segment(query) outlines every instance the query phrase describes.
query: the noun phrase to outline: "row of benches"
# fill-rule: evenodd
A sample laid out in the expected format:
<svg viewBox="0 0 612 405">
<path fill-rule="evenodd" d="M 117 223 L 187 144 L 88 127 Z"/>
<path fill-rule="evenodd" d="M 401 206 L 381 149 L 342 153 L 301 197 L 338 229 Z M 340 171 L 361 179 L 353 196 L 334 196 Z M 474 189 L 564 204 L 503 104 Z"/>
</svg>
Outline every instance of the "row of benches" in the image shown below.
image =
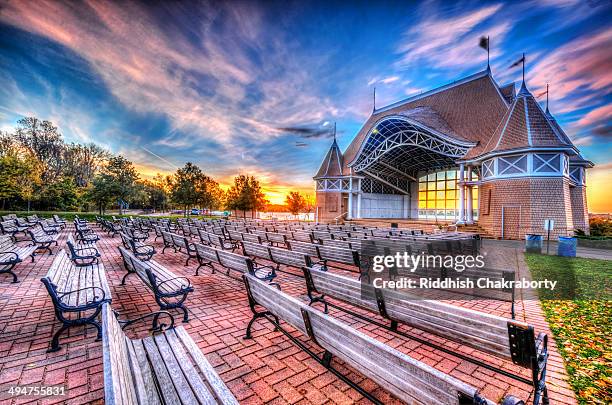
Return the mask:
<svg viewBox="0 0 612 405">
<path fill-rule="evenodd" d="M 98 262 L 85 264 L 72 261 L 62 248 L 42 280 L 54 305 L 56 317 L 63 324 L 52 338 L 50 352 L 59 351 L 59 336 L 69 327 L 79 325 L 91 325 L 96 328 L 98 339 L 102 339 L 105 389 L 105 404 L 197 403 L 214 403 L 238 405 L 236 399 L 183 327 L 174 327 L 174 319 L 169 312 L 156 312 L 137 319 L 120 321 L 110 306 L 112 298 L 103 265 Z M 124 332 L 124 328 L 149 317 L 153 317 L 154 335 L 140 339 L 130 339 Z M 162 316 L 170 317 L 168 328 L 158 321 Z M 84 247 L 74 246 L 70 249 L 96 249 L 90 245 Z M 165 280 L 162 284 L 169 285 L 171 280 Z M 75 242 L 69 234 L 70 245 Z M 101 324 L 97 319 L 101 313 Z"/>
</svg>

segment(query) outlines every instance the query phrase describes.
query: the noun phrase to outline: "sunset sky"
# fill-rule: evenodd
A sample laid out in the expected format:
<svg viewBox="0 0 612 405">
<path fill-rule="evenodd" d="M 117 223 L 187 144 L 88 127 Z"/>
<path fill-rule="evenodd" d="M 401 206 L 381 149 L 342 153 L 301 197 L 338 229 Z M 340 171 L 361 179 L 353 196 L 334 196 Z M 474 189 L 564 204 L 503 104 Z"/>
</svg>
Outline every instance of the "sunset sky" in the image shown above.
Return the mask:
<svg viewBox="0 0 612 405">
<path fill-rule="evenodd" d="M 143 2 L 102 2 L 0 1 L 0 130 L 11 130 L 20 117 L 32 115 L 55 122 L 68 141 L 95 142 L 134 161 L 144 176 L 171 172 L 189 160 L 226 185 L 238 173 L 259 176 L 272 203 L 282 202 L 287 190 L 313 191 L 312 177 L 331 143 L 331 127 L 337 122 L 339 144 L 344 150 L 371 112 L 373 86 L 377 87 L 377 107 L 390 103 L 485 69 L 487 53 L 477 46 L 481 35 L 491 37 L 491 64 L 494 77 L 500 85 L 520 79 L 520 70 L 508 68 L 524 51 L 527 55 L 527 84 L 534 95 L 541 94 L 550 82 L 550 109 L 585 156 L 596 164 L 587 177 L 590 212 L 612 212 L 612 94 L 612 2 L 595 0 L 544 0 L 529 2 L 460 2 L 436 1 L 413 3 L 349 2 L 154 2 L 146 7 Z"/>
</svg>

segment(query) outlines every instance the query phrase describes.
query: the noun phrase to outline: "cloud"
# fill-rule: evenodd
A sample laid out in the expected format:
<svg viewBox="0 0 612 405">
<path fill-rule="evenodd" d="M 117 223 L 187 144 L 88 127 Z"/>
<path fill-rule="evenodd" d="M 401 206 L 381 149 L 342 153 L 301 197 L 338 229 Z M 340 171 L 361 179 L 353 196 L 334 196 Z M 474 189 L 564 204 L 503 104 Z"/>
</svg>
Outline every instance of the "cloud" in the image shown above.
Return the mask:
<svg viewBox="0 0 612 405">
<path fill-rule="evenodd" d="M 282 127 L 277 128 L 278 131 L 285 133 L 294 134 L 306 139 L 313 138 L 332 138 L 334 135 L 334 129 L 326 126 L 312 125 L 302 125 L 304 126 Z"/>
<path fill-rule="evenodd" d="M 3 8 L 0 20 L 20 28 L 46 37 L 70 49 L 86 60 L 100 76 L 113 95 L 127 108 L 136 112 L 158 114 L 167 118 L 174 129 L 164 138 L 155 140 L 157 145 L 184 148 L 202 139 L 218 143 L 230 151 L 240 152 L 241 137 L 273 137 L 279 135 L 276 126 L 287 126 L 306 121 L 319 121 L 339 112 L 331 101 L 320 97 L 311 83 L 307 64 L 289 56 L 287 41 L 265 24 L 262 10 L 249 4 L 203 5 L 197 9 L 186 10 L 176 5 L 144 8 L 136 3 L 117 3 L 92 0 L 78 5 L 44 0 L 37 2 L 9 2 Z M 174 14 L 162 28 L 153 12 Z M 262 61 L 251 57 L 254 52 L 266 55 L 267 59 Z M 191 23 L 186 29 L 180 23 L 185 20 Z M 254 94 L 259 94 L 259 99 L 249 99 Z"/>
<path fill-rule="evenodd" d="M 496 41 L 500 42 L 510 27 L 510 23 L 503 23 L 493 26 L 487 23 L 501 8 L 502 4 L 495 4 L 455 16 L 445 18 L 439 16 L 439 13 L 432 13 L 404 33 L 403 38 L 397 49 L 400 58 L 395 64 L 397 68 L 404 68 L 412 66 L 415 62 L 421 59 L 430 61 L 437 67 L 464 67 L 486 61 L 486 53 L 478 47 L 479 39 L 482 35 L 490 35 Z M 493 52 L 497 48 L 492 48 Z"/>
<path fill-rule="evenodd" d="M 612 48 L 612 28 L 607 28 L 596 33 L 583 35 L 550 52 L 543 53 L 540 60 L 529 70 L 527 75 L 529 86 L 536 91 L 544 89 L 547 83 L 551 83 L 551 99 L 555 107 L 563 111 L 569 111 L 579 106 L 574 103 L 580 98 L 580 104 L 593 102 L 610 91 L 612 84 L 612 54 L 601 50 Z"/>
<path fill-rule="evenodd" d="M 590 111 L 577 122 L 577 125 L 582 126 L 587 126 L 599 123 L 604 120 L 608 122 L 612 119 L 612 104 L 608 104 L 595 109 Z"/>
</svg>

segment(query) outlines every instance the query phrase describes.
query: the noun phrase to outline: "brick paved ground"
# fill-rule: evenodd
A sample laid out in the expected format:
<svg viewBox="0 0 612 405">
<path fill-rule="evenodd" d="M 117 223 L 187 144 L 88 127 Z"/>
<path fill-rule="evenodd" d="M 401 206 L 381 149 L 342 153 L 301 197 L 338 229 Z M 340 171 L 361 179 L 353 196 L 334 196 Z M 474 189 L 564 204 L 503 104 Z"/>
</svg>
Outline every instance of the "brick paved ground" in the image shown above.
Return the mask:
<svg viewBox="0 0 612 405">
<path fill-rule="evenodd" d="M 191 320 L 185 327 L 241 403 L 344 403 L 367 402 L 357 392 L 346 385 L 301 351 L 279 332 L 274 332 L 270 324 L 258 321 L 254 329 L 254 340 L 242 340 L 246 325 L 251 316 L 242 282 L 218 272 L 214 275 L 207 269 L 194 277 L 195 263 L 185 268 L 183 255 L 167 251 L 165 255 L 157 254 L 154 258 L 180 275 L 189 277 L 196 290 L 187 300 Z M 11 285 L 4 276 L 0 282 L 0 385 L 15 384 L 66 384 L 69 394 L 67 398 L 45 398 L 40 403 L 103 403 L 103 372 L 101 343 L 95 341 L 95 328 L 72 328 L 61 337 L 62 351 L 55 353 L 46 353 L 52 334 L 58 327 L 50 300 L 40 281 L 55 256 L 38 256 L 34 264 L 22 263 L 16 270 L 21 282 Z M 356 328 L 409 355 L 479 388 L 486 397 L 497 400 L 510 393 L 525 399 L 531 395 L 530 387 L 508 378 L 402 337 L 392 336 L 388 331 L 364 322 L 332 308 L 329 312 Z M 116 249 L 120 239 L 104 237 L 98 244 L 113 293 L 113 307 L 125 318 L 132 318 L 158 309 L 153 298 L 136 276 L 131 276 L 124 287 L 119 284 L 125 273 Z M 552 351 L 548 375 L 551 403 L 575 403 L 574 397 L 565 380 L 563 365 L 551 339 Z M 529 377 L 528 372 L 460 345 L 416 331 L 424 337 L 449 346 L 461 352 Z M 519 304 L 518 319 L 525 319 L 541 330 L 549 331 L 537 301 L 529 300 Z M 385 403 L 395 402 L 385 391 L 353 370 L 337 362 L 338 368 L 346 371 L 352 379 Z M 283 273 L 278 278 L 284 290 L 305 300 L 304 279 Z M 462 304 L 482 311 L 509 316 L 509 303 L 470 301 Z M 497 249 L 494 260 L 517 265 L 525 271 L 522 255 L 514 249 Z M 130 333 L 141 335 L 146 333 L 144 325 Z M 33 398 L 21 398 L 17 403 L 34 403 Z M 322 352 L 305 339 L 300 339 L 315 351 Z M 59 243 L 62 248 L 66 235 L 65 231 Z M 161 251 L 160 243 L 155 246 Z"/>
</svg>

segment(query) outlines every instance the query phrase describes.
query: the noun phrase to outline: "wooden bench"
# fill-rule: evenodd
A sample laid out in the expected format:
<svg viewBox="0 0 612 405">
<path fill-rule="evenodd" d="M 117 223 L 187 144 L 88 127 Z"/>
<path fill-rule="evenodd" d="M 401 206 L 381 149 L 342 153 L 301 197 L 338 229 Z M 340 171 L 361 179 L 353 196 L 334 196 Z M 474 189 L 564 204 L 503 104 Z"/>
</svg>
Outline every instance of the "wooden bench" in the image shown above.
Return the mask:
<svg viewBox="0 0 612 405">
<path fill-rule="evenodd" d="M 197 258 L 194 246 L 193 244 L 187 237 L 173 233 L 163 231 L 162 234 L 164 243 L 164 247 L 162 250 L 162 255 L 167 248 L 172 248 L 175 252 L 179 252 L 183 253 L 187 255 L 185 266 L 187 266 L 190 260 Z"/>
<path fill-rule="evenodd" d="M 277 266 L 276 270 L 281 272 L 280 266 L 282 265 L 296 268 L 300 269 L 304 267 L 312 267 L 312 262 L 309 256 L 302 252 L 294 251 L 282 248 L 274 247 L 270 246 L 269 249 L 271 259 Z"/>
<path fill-rule="evenodd" d="M 136 229 L 132 226 L 124 225 L 121 226 L 123 232 L 127 235 L 134 240 L 138 242 L 144 242 L 149 236 L 148 232 L 143 231 Z"/>
<path fill-rule="evenodd" d="M 61 226 L 49 220 L 41 220 L 34 225 L 37 226 L 45 233 L 49 235 L 56 234 L 60 232 L 61 230 Z"/>
<path fill-rule="evenodd" d="M 265 235 L 267 243 L 268 241 L 272 246 L 284 247 L 286 246 L 287 238 L 285 234 L 279 233 L 266 232 Z"/>
<path fill-rule="evenodd" d="M 70 259 L 77 267 L 86 266 L 99 262 L 100 254 L 96 247 L 85 245 L 77 246 L 77 245 L 71 233 L 69 233 L 67 239 L 66 243 L 70 252 Z"/>
<path fill-rule="evenodd" d="M 237 247 L 237 243 L 231 239 L 227 240 L 221 236 L 217 234 L 206 232 L 204 229 L 198 228 L 198 234 L 200 241 L 204 244 L 213 246 L 223 250 L 233 250 Z"/>
<path fill-rule="evenodd" d="M 44 232 L 41 228 L 31 228 L 27 230 L 27 231 L 30 236 L 32 243 L 37 246 L 37 252 L 40 250 L 49 252 L 49 256 L 53 254 L 51 247 L 52 244 L 58 245 L 59 233 L 52 234 L 48 234 Z"/>
<path fill-rule="evenodd" d="M 36 249 L 37 251 L 37 245 L 19 246 L 15 244 L 11 235 L 0 235 L 0 274 L 10 274 L 13 278 L 13 283 L 18 283 L 18 276 L 12 271 L 15 266 L 23 261 L 26 257 L 30 256 L 33 263 Z"/>
<path fill-rule="evenodd" d="M 58 215 L 54 214 L 52 217 L 53 221 L 63 229 L 67 226 L 67 221 L 59 217 Z"/>
<path fill-rule="evenodd" d="M 213 264 L 218 264 L 227 270 L 226 275 L 230 275 L 230 271 L 238 271 L 241 275 L 246 273 L 251 274 L 261 280 L 271 282 L 277 276 L 273 267 L 269 266 L 255 267 L 252 258 L 227 251 L 217 249 L 211 246 L 207 246 L 195 243 L 195 246 L 198 257 L 199 266 L 196 272 L 197 276 L 199 268 L 206 266 L 210 268 L 214 274 L 216 269 Z"/>
<path fill-rule="evenodd" d="M 79 225 L 75 226 L 76 234 L 76 240 L 81 243 L 86 244 L 95 245 L 101 238 L 91 229 L 87 226 Z"/>
<path fill-rule="evenodd" d="M 172 327 L 160 333 L 140 339 L 129 339 L 124 332 L 124 328 L 132 324 L 137 320 L 119 322 L 109 305 L 105 305 L 102 311 L 103 333 L 103 351 L 105 404 L 112 405 L 153 404 L 225 404 L 237 405 L 238 403 L 196 344 L 183 327 Z M 159 312 L 148 315 L 158 316 Z"/>
<path fill-rule="evenodd" d="M 138 258 L 130 251 L 120 246 L 118 248 L 123 260 L 125 268 L 128 273 L 123 277 L 121 285 L 124 285 L 127 277 L 131 274 L 136 274 L 154 294 L 155 299 L 161 310 L 180 309 L 183 311 L 183 322 L 188 322 L 188 312 L 184 304 L 188 294 L 195 291 L 188 278 L 177 276 L 162 265 L 153 260 L 143 261 Z"/>
<path fill-rule="evenodd" d="M 332 267 L 330 262 L 344 264 L 351 266 L 351 268 L 341 267 L 341 269 L 355 272 L 359 272 L 361 277 L 361 264 L 359 252 L 357 250 L 353 250 L 326 245 L 316 244 L 312 244 L 304 242 L 293 241 L 289 241 L 288 244 L 291 250 L 299 251 L 309 255 L 316 262 L 320 265 L 322 270 L 326 271 L 328 267 Z M 312 255 L 316 252 L 317 256 Z"/>
<path fill-rule="evenodd" d="M 366 398 L 376 404 L 383 403 L 363 389 L 331 364 L 335 356 L 406 403 L 418 403 L 434 405 L 443 404 L 473 404 L 494 405 L 493 401 L 488 400 L 479 394 L 478 389 L 400 352 L 365 334 L 319 311 L 312 309 L 290 296 L 245 274 L 244 278 L 250 307 L 254 314 L 247 327 L 245 339 L 252 338 L 251 330 L 254 322 L 261 317 L 267 319 L 292 341 L 340 379 L 355 389 Z M 280 325 L 279 319 L 283 320 L 294 328 L 310 338 L 312 342 L 325 350 L 321 357 Z M 513 397 L 506 397 L 503 403 L 507 405 L 524 403 Z"/>
<path fill-rule="evenodd" d="M 97 263 L 86 266 L 79 267 L 72 263 L 66 252 L 62 249 L 58 253 L 45 276 L 41 279 L 51 298 L 55 311 L 56 318 L 62 323 L 62 327 L 53 335 L 49 352 L 59 351 L 59 336 L 71 326 L 92 325 L 96 327 L 98 334 L 98 339 L 101 338 L 101 332 L 100 325 L 96 319 L 100 313 L 102 304 L 111 301 L 111 294 L 102 263 Z"/>
<path fill-rule="evenodd" d="M 536 393 L 535 398 L 538 402 L 541 398 L 548 399 L 545 383 L 547 356 L 547 334 L 541 333 L 536 337 L 533 327 L 525 323 L 502 317 L 488 314 L 434 300 L 429 300 L 402 292 L 388 289 L 378 289 L 354 279 L 339 275 L 314 269 L 303 268 L 310 305 L 321 301 L 325 306 L 325 313 L 329 305 L 396 333 L 522 382 L 533 386 Z M 456 352 L 416 334 L 398 331 L 398 324 L 403 324 L 470 347 L 532 370 L 532 380 L 508 372 L 469 356 Z M 371 316 L 366 316 L 329 302 L 326 297 L 340 301 L 379 315 L 391 323 L 387 325 L 373 320 Z"/>
<path fill-rule="evenodd" d="M 16 236 L 20 233 L 27 237 L 27 230 L 31 227 L 28 225 L 20 226 L 15 219 L 11 219 L 0 222 L 0 229 L 4 235 L 10 235 L 15 242 L 16 240 Z"/>
<path fill-rule="evenodd" d="M 122 232 L 120 234 L 122 241 L 123 246 L 127 249 L 131 250 L 134 255 L 139 259 L 143 261 L 147 261 L 151 259 L 156 252 L 154 247 L 143 242 L 137 241 L 132 238 L 128 235 Z"/>
</svg>

